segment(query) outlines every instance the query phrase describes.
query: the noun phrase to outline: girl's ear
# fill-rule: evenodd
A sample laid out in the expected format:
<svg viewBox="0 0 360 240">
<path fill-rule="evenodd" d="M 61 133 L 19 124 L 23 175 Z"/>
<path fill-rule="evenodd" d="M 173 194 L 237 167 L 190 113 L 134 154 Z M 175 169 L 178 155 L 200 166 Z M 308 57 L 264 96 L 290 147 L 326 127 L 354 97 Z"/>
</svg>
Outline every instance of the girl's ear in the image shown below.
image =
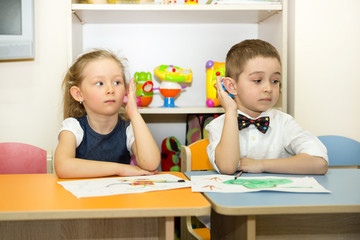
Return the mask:
<svg viewBox="0 0 360 240">
<path fill-rule="evenodd" d="M 234 80 L 231 78 L 227 77 L 223 79 L 223 83 L 225 88 L 226 88 L 227 92 L 235 96 L 236 94 L 237 96 L 236 88 L 236 84 Z"/>
<path fill-rule="evenodd" d="M 72 86 L 70 89 L 70 93 L 73 98 L 77 101 L 79 101 L 77 102 L 83 101 L 82 93 L 81 92 L 80 88 L 76 86 Z"/>
</svg>

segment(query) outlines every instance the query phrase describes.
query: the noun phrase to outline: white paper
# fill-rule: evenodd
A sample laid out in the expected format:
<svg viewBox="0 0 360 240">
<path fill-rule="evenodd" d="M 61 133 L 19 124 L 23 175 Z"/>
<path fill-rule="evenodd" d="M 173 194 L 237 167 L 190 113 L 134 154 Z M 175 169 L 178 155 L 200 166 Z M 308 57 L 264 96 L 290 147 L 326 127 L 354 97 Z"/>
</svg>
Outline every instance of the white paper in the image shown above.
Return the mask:
<svg viewBox="0 0 360 240">
<path fill-rule="evenodd" d="M 269 191 L 296 192 L 309 192 L 330 193 L 330 191 L 326 189 L 322 186 L 312 177 L 278 177 L 274 176 L 258 177 L 240 177 L 235 181 L 237 184 L 232 183 L 226 184 L 223 182 L 230 180 L 234 180 L 234 176 L 216 174 L 214 175 L 192 176 L 191 179 L 191 187 L 193 192 L 246 192 Z"/>
<path fill-rule="evenodd" d="M 170 182 L 151 182 L 149 186 L 148 184 L 150 180 L 155 181 L 161 180 L 168 181 L 177 181 L 183 179 L 170 174 L 160 174 L 158 175 L 143 176 L 125 177 L 103 178 L 81 180 L 63 181 L 58 181 L 58 183 L 71 193 L 78 198 L 85 197 L 107 196 L 112 195 L 134 193 L 140 193 L 144 192 L 166 190 L 173 189 L 190 187 L 190 182 L 187 180 L 184 182 L 168 183 Z M 142 180 L 149 181 L 144 184 L 136 185 L 132 184 L 134 180 Z M 128 180 L 124 182 L 123 180 Z"/>
</svg>

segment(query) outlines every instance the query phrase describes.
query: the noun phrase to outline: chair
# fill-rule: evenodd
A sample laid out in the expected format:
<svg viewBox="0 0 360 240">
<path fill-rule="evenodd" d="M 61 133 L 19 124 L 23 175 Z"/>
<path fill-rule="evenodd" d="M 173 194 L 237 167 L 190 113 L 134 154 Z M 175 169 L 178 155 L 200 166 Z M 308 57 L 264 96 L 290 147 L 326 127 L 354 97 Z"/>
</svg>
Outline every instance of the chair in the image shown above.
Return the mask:
<svg viewBox="0 0 360 240">
<path fill-rule="evenodd" d="M 214 170 L 209 160 L 206 149 L 209 143 L 209 139 L 203 139 L 193 143 L 188 146 L 181 146 L 181 171 L 184 172 L 188 171 L 205 170 Z M 210 229 L 205 227 L 199 228 L 193 228 L 192 226 L 191 217 L 186 217 L 181 219 L 181 239 L 187 239 L 192 238 L 205 240 L 210 239 Z"/>
<path fill-rule="evenodd" d="M 40 173 L 54 172 L 53 171 L 52 153 L 35 146 L 23 143 L 9 142 L 0 143 L 0 174 L 17 174 Z"/>
<path fill-rule="evenodd" d="M 319 136 L 320 141 L 325 145 L 328 151 L 329 163 L 329 168 L 360 168 L 360 142 L 346 137 L 333 135 L 326 135 L 324 136 Z"/>
<path fill-rule="evenodd" d="M 206 138 L 195 142 L 187 146 L 181 146 L 181 171 L 184 172 L 188 171 L 207 170 L 214 170 L 209 160 L 206 149 L 210 141 Z M 196 161 L 192 161 L 192 159 L 196 159 Z"/>
</svg>

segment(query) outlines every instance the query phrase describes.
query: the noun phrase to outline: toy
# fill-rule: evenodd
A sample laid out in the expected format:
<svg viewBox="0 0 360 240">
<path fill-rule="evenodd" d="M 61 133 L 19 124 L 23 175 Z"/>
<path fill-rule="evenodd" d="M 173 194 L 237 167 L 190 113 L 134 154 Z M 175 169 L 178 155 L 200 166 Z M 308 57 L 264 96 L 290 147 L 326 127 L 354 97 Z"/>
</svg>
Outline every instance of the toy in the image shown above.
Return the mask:
<svg viewBox="0 0 360 240">
<path fill-rule="evenodd" d="M 207 98 L 206 105 L 209 107 L 216 107 L 220 105 L 220 103 L 217 97 L 217 91 L 215 86 L 216 84 L 216 77 L 220 76 L 221 77 L 225 77 L 225 62 L 215 62 L 211 60 L 210 60 L 206 62 L 206 88 Z"/>
<path fill-rule="evenodd" d="M 176 2 L 176 0 L 163 0 L 163 4 L 175 4 Z"/>
<path fill-rule="evenodd" d="M 152 77 L 150 72 L 136 72 L 134 76 L 135 77 L 136 89 L 136 95 L 138 99 L 138 106 L 147 106 L 152 102 L 153 96 L 153 86 Z"/>
<path fill-rule="evenodd" d="M 160 85 L 159 90 L 161 94 L 164 98 L 164 107 L 175 107 L 174 99 L 180 92 L 184 88 L 187 86 L 181 86 L 178 82 L 192 82 L 192 71 L 189 67 L 184 69 L 176 66 L 170 65 L 160 65 L 154 69 L 155 75 L 162 81 Z"/>
<path fill-rule="evenodd" d="M 199 4 L 198 1 L 199 0 L 185 0 L 184 4 L 187 5 L 193 5 L 196 4 L 194 5 Z"/>
<path fill-rule="evenodd" d="M 181 159 L 180 155 L 181 151 L 181 145 L 177 138 L 173 136 L 165 138 L 162 142 L 161 149 L 161 165 L 162 171 L 175 171 L 179 172 L 180 171 L 181 163 Z"/>
</svg>

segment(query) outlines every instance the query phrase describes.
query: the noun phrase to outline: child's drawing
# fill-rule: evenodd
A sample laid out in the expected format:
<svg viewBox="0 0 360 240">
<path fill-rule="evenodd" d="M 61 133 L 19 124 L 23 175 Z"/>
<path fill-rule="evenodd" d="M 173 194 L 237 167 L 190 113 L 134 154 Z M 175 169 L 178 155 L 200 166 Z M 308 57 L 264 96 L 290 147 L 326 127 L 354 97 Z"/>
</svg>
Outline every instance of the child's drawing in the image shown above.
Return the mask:
<svg viewBox="0 0 360 240">
<path fill-rule="evenodd" d="M 312 177 L 277 177 L 273 176 L 263 177 L 241 177 L 237 179 L 234 179 L 234 176 L 229 175 L 213 174 L 214 175 L 192 176 L 191 179 L 191 186 L 193 192 L 245 192 L 264 191 L 262 190 L 271 191 L 301 192 L 322 192 L 327 193 L 331 192 L 324 188 Z"/>
<path fill-rule="evenodd" d="M 276 187 L 278 185 L 292 183 L 293 181 L 289 179 L 274 179 L 268 178 L 270 179 L 234 179 L 225 181 L 222 183 L 227 184 L 242 185 L 250 189 L 272 188 Z"/>
<path fill-rule="evenodd" d="M 63 186 L 66 190 L 70 191 L 73 195 L 79 198 L 84 197 L 107 196 L 111 195 L 146 192 L 190 187 L 189 181 L 185 181 L 180 178 L 170 174 L 158 174 L 156 175 L 145 176 L 125 177 L 106 178 L 88 179 L 83 180 L 63 181 L 58 181 L 59 184 Z"/>
</svg>

